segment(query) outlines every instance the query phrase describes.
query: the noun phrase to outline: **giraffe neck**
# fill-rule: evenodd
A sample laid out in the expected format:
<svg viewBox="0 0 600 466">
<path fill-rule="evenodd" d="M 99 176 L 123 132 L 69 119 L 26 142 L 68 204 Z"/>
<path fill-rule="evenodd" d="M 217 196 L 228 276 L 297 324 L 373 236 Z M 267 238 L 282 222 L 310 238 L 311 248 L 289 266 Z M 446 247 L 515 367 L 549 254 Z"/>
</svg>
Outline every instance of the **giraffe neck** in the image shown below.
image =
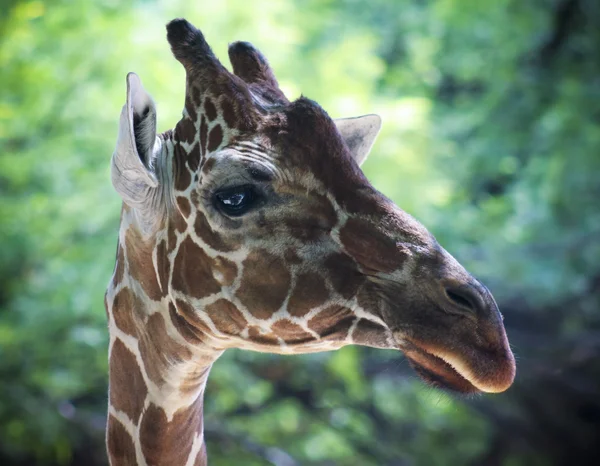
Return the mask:
<svg viewBox="0 0 600 466">
<path fill-rule="evenodd" d="M 120 329 L 112 331 L 109 355 L 110 374 L 108 431 L 107 444 L 111 465 L 157 465 L 161 464 L 204 465 L 206 461 L 203 431 L 203 395 L 210 368 L 219 353 L 208 349 L 204 351 L 196 349 L 192 352 L 171 336 L 174 323 L 169 321 L 168 311 L 161 307 L 153 309 L 144 308 L 126 288 L 122 288 L 112 309 L 115 325 L 124 324 L 118 314 L 129 311 L 120 307 L 120 300 L 129 299 L 136 322 L 131 322 L 135 327 L 145 326 L 145 333 L 137 332 L 137 337 Z M 135 334 L 135 329 L 124 327 Z"/>
<path fill-rule="evenodd" d="M 183 318 L 177 313 L 168 289 L 168 268 L 164 260 L 166 256 L 160 245 L 166 242 L 167 226 L 147 217 L 144 213 L 123 206 L 116 267 L 106 295 L 106 305 L 109 321 L 110 344 L 109 349 L 109 402 L 107 436 L 108 453 L 112 465 L 156 465 L 161 464 L 206 465 L 206 457 L 203 430 L 203 395 L 210 368 L 222 352 L 204 341 L 202 335 L 191 333 Z M 168 160 L 172 151 L 168 136 L 163 142 L 159 161 Z M 160 177 L 169 178 L 166 169 Z"/>
</svg>

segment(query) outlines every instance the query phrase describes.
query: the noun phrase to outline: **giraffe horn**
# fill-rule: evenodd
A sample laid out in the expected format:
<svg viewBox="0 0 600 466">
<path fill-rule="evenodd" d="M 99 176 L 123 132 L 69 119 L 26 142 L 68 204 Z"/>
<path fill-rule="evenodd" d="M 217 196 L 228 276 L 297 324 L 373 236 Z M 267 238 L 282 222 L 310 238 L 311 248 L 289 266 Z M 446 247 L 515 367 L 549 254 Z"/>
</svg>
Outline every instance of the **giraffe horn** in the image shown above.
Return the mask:
<svg viewBox="0 0 600 466">
<path fill-rule="evenodd" d="M 249 42 L 239 41 L 230 44 L 228 51 L 234 74 L 250 85 L 251 90 L 259 91 L 263 98 L 273 103 L 282 104 L 288 104 L 289 102 L 284 93 L 280 90 L 279 85 L 273 71 L 264 55 Z"/>
<path fill-rule="evenodd" d="M 173 20 L 166 25 L 167 33 L 167 38 L 174 56 L 184 67 L 189 74 L 199 75 L 203 75 L 207 78 L 213 78 L 222 73 L 229 73 L 216 57 L 206 41 L 202 32 L 186 20 L 180 18 Z"/>
<path fill-rule="evenodd" d="M 184 19 L 175 19 L 167 24 L 167 39 L 170 44 L 174 57 L 185 67 L 188 84 L 186 95 L 186 108 L 193 113 L 195 109 L 204 101 L 204 97 L 208 95 L 213 98 L 229 100 L 232 106 L 236 126 L 240 129 L 244 128 L 248 129 L 256 126 L 259 116 L 275 103 L 279 104 L 288 102 L 277 87 L 261 86 L 247 82 L 241 77 L 228 71 L 217 58 L 206 41 L 202 32 Z M 252 69 L 256 71 L 260 63 L 264 63 L 261 76 L 267 76 L 266 72 L 268 65 L 264 59 L 258 60 L 259 51 L 244 69 L 248 72 Z M 277 84 L 271 72 L 271 82 Z M 256 72 L 252 76 L 259 76 Z"/>
<path fill-rule="evenodd" d="M 234 73 L 248 83 L 267 84 L 275 88 L 280 88 L 273 71 L 264 55 L 249 42 L 242 41 L 238 41 L 229 45 L 228 53 L 233 69 Z"/>
</svg>

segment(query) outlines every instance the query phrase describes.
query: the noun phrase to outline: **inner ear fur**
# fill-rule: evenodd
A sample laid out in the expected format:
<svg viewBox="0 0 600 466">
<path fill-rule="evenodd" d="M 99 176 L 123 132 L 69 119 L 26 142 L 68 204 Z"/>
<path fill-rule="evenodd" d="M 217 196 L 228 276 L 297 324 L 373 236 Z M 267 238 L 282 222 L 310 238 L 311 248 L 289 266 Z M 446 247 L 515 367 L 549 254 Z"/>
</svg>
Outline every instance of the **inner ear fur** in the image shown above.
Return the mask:
<svg viewBox="0 0 600 466">
<path fill-rule="evenodd" d="M 154 162 L 156 155 L 160 148 L 160 144 L 156 134 L 156 107 L 152 99 L 143 87 L 140 78 L 134 73 L 128 73 L 127 78 L 127 99 L 120 116 L 118 139 L 111 163 L 111 175 L 113 186 L 127 204 L 135 208 L 140 208 L 147 205 L 159 183 L 154 168 Z"/>
<path fill-rule="evenodd" d="M 370 114 L 356 117 L 335 119 L 334 122 L 347 146 L 352 156 L 359 166 L 365 161 L 370 151 L 381 128 L 382 121 L 380 116 L 375 114 Z"/>
</svg>

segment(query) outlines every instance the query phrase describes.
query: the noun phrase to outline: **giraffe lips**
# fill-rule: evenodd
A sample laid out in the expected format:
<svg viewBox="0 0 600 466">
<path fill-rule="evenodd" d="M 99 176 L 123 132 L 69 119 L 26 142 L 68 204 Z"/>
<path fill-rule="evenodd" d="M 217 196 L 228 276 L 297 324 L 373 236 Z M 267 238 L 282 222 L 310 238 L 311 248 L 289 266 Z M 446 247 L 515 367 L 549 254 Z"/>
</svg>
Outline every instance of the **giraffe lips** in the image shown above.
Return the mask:
<svg viewBox="0 0 600 466">
<path fill-rule="evenodd" d="M 402 350 L 415 372 L 428 384 L 437 388 L 445 389 L 465 394 L 478 393 L 482 391 L 473 384 L 447 361 L 413 344 L 407 348 L 403 348 Z"/>
</svg>

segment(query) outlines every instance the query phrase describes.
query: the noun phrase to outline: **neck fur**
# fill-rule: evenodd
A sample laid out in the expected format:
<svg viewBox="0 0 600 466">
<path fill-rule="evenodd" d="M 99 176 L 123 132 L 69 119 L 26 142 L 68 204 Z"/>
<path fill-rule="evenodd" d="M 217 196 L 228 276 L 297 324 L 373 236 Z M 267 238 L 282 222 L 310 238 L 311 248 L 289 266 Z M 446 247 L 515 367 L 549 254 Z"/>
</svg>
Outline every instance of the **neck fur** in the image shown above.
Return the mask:
<svg viewBox="0 0 600 466">
<path fill-rule="evenodd" d="M 166 220 L 151 218 L 144 212 L 123 206 L 116 267 L 106 294 L 106 302 L 110 334 L 109 357 L 109 403 L 107 445 L 111 465 L 156 465 L 161 464 L 206 465 L 206 457 L 203 432 L 203 395 L 210 368 L 223 351 L 202 342 L 202 335 L 191 334 L 176 311 L 168 291 L 168 281 L 158 247 L 166 233 Z M 161 138 L 161 153 L 155 163 L 163 165 L 156 170 L 166 182 L 171 175 L 167 168 L 172 152 L 170 138 Z"/>
<path fill-rule="evenodd" d="M 203 396 L 210 368 L 221 352 L 207 346 L 189 345 L 176 329 L 181 323 L 167 297 L 159 303 L 145 301 L 138 294 L 140 285 L 129 277 L 124 277 L 122 283 L 108 293 L 107 304 L 113 294 L 112 305 L 108 304 L 110 336 L 109 358 L 110 374 L 109 388 L 108 451 L 112 465 L 156 465 L 161 464 L 204 465 L 206 461 L 203 432 Z"/>
</svg>

